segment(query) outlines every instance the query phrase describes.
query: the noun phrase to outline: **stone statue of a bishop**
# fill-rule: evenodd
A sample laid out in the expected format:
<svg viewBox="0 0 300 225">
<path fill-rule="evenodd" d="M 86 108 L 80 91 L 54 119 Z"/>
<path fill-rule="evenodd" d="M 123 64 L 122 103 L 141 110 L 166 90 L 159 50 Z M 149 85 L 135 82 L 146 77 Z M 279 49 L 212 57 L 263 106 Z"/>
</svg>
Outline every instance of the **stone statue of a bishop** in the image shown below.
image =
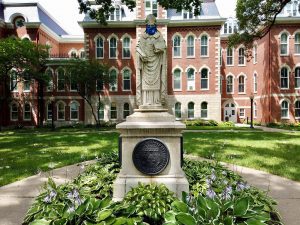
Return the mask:
<svg viewBox="0 0 300 225">
<path fill-rule="evenodd" d="M 157 109 L 162 108 L 165 103 L 167 94 L 166 63 L 166 43 L 161 33 L 157 29 L 156 23 L 156 19 L 154 15 L 148 15 L 146 21 L 146 28 L 145 32 L 141 35 L 136 49 L 137 53 L 137 91 L 136 95 L 137 99 L 137 104 L 140 109 Z"/>
</svg>

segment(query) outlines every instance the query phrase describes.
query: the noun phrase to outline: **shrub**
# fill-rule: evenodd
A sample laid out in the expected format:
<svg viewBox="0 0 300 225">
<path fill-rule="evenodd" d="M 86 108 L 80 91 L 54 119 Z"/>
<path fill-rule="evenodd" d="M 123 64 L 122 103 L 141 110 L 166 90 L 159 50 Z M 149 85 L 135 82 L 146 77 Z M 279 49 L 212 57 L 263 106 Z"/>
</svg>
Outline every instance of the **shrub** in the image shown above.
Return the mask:
<svg viewBox="0 0 300 225">
<path fill-rule="evenodd" d="M 223 122 L 219 123 L 219 126 L 222 127 L 234 127 L 235 126 L 234 122 L 230 121 L 226 121 L 228 122 Z"/>
<path fill-rule="evenodd" d="M 198 119 L 194 120 L 187 120 L 183 122 L 187 125 L 185 126 L 218 126 L 218 122 L 214 120 L 209 120 Z"/>
</svg>

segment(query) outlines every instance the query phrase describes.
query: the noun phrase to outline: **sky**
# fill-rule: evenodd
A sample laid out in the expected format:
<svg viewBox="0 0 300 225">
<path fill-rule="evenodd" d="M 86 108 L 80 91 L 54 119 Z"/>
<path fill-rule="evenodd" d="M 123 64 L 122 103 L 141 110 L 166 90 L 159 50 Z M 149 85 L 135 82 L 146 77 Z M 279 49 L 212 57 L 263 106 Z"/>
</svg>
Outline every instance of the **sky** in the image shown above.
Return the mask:
<svg viewBox="0 0 300 225">
<path fill-rule="evenodd" d="M 75 35 L 83 35 L 83 31 L 76 21 L 82 20 L 84 15 L 79 13 L 77 0 L 38 0 L 39 3 L 49 12 L 51 16 L 55 18 L 58 23 L 70 34 Z M 235 17 L 235 4 L 237 0 L 215 0 L 218 7 L 220 15 L 223 17 Z"/>
</svg>

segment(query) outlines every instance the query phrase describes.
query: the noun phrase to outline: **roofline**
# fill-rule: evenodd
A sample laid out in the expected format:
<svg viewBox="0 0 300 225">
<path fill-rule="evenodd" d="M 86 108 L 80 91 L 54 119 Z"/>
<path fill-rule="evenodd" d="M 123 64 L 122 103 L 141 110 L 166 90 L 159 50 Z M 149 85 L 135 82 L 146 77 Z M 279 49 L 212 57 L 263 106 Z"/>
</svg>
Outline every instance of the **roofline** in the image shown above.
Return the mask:
<svg viewBox="0 0 300 225">
<path fill-rule="evenodd" d="M 83 28 L 117 28 L 121 27 L 128 28 L 132 28 L 136 27 L 136 24 L 132 21 L 108 21 L 108 24 L 106 25 L 102 25 L 100 24 L 96 21 L 78 21 L 78 24 Z"/>
<path fill-rule="evenodd" d="M 211 18 L 201 19 L 187 20 L 189 21 L 183 20 L 171 20 L 168 25 L 168 27 L 188 26 L 200 26 L 217 25 L 221 26 L 225 23 L 227 19 L 225 18 L 217 17 L 218 18 L 214 17 Z"/>
<path fill-rule="evenodd" d="M 277 17 L 275 23 L 276 24 L 293 24 L 300 23 L 300 17 Z"/>
<path fill-rule="evenodd" d="M 37 6 L 38 4 L 38 2 L 37 1 L 33 1 L 29 3 L 25 1 L 16 0 L 15 2 L 13 1 L 6 2 L 5 0 L 3 1 L 2 2 L 3 6 L 6 7 L 15 7 L 30 6 Z"/>
</svg>

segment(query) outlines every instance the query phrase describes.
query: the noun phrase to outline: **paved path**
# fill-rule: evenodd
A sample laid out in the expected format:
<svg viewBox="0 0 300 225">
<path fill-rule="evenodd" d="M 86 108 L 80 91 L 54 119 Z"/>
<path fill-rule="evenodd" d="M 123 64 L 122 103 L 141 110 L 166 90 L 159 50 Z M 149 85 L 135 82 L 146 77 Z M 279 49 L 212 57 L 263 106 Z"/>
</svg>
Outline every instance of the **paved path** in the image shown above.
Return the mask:
<svg viewBox="0 0 300 225">
<path fill-rule="evenodd" d="M 278 201 L 278 209 L 283 219 L 285 225 L 300 225 L 300 221 L 299 217 L 300 213 L 300 183 L 296 182 L 260 171 L 243 167 L 230 164 L 223 164 L 230 169 L 242 175 L 245 180 L 250 184 L 264 190 L 267 190 L 274 199 Z M 45 173 L 33 176 L 17 182 L 1 187 L 0 188 L 0 225 L 20 225 L 27 211 L 37 195 L 39 195 L 41 191 L 41 187 L 47 180 L 49 173 Z M 87 165 L 96 161 L 90 161 L 85 163 L 65 167 L 51 171 L 50 174 L 54 179 L 57 184 L 61 184 L 71 180 L 83 171 L 82 165 Z M 191 157 L 199 160 L 203 160 L 202 158 L 190 156 Z"/>
</svg>

